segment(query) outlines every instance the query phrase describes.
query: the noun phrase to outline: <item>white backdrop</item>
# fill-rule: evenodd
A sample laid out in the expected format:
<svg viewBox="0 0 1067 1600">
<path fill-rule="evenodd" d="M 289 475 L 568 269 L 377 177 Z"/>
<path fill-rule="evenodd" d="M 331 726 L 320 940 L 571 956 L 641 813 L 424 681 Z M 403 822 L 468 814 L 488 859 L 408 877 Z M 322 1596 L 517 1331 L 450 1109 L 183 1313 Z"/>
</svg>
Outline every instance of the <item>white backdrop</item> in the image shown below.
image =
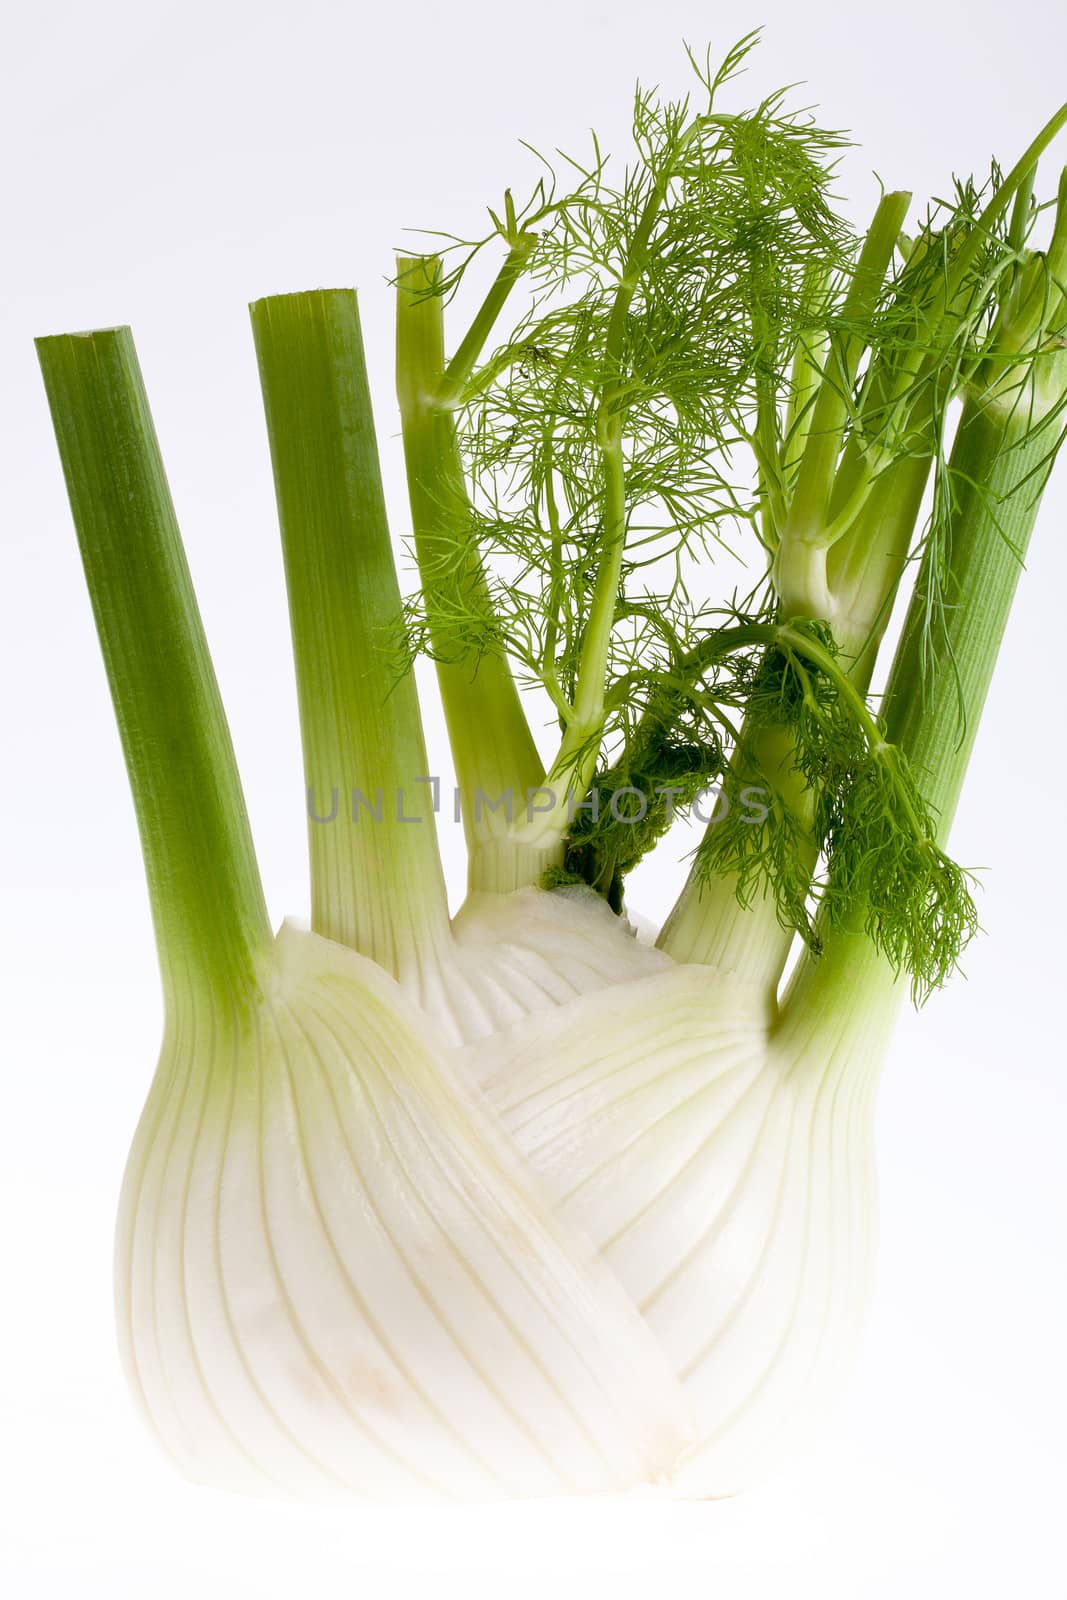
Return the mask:
<svg viewBox="0 0 1067 1600">
<path fill-rule="evenodd" d="M 419 1596 L 819 1595 L 820 1600 L 1062 1593 L 1059 1523 L 1064 1489 L 1064 1068 L 1061 1031 L 1064 944 L 1062 598 L 1067 591 L 1067 462 L 1049 493 L 953 838 L 956 856 L 987 871 L 968 977 L 903 1022 L 885 1079 L 880 1118 L 883 1236 L 878 1290 L 862 1372 L 818 1452 L 743 1500 L 692 1506 L 529 1506 L 487 1511 L 321 1513 L 226 1499 L 174 1480 L 137 1424 L 121 1383 L 111 1330 L 110 1233 L 121 1167 L 159 1043 L 160 1001 L 134 821 L 34 353 L 32 335 L 132 322 L 241 765 L 273 917 L 307 910 L 300 760 L 280 556 L 246 301 L 259 294 L 358 283 L 396 534 L 407 526 L 391 379 L 391 251 L 406 225 L 480 228 L 481 207 L 533 172 L 516 139 L 580 149 L 590 123 L 622 154 L 633 79 L 687 88 L 681 39 L 722 50 L 750 25 L 767 24 L 751 73 L 759 92 L 801 79 L 826 123 L 855 130 L 839 185 L 857 222 L 871 210 L 877 183 L 944 195 L 953 172 L 983 171 L 994 148 L 1009 164 L 1067 92 L 1067 21 L 1055 0 L 901 0 L 883 12 L 835 0 L 710 6 L 691 0 L 544 0 L 523 8 L 474 0 L 393 4 L 98 0 L 21 8 L 4 23 L 0 276 L 0 649 L 3 653 L 3 1114 L 0 1124 L 0 1571 L 15 1596 Z M 661 916 L 681 876 L 659 862 L 639 874 L 638 908 Z M 441 715 L 428 700 L 429 743 L 443 768 Z M 452 886 L 460 887 L 458 838 L 446 837 Z"/>
</svg>

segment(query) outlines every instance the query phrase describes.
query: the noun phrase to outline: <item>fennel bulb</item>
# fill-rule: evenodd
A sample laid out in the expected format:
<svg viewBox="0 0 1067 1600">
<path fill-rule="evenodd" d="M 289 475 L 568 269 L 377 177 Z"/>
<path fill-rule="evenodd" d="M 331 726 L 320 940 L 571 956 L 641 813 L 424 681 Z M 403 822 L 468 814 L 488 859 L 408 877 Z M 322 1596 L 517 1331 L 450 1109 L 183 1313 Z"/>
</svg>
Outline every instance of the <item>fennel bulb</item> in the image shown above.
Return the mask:
<svg viewBox="0 0 1067 1600">
<path fill-rule="evenodd" d="M 896 1006 L 875 995 L 854 1020 L 830 1014 L 795 1026 L 769 1026 L 759 988 L 686 964 L 618 990 L 589 995 L 469 1052 L 469 1063 L 505 1126 L 555 1199 L 559 1215 L 588 1235 L 625 1286 L 685 1384 L 700 1439 L 674 1479 L 681 1493 L 719 1497 L 745 1487 L 805 1437 L 805 1425 L 819 1419 L 842 1384 L 856 1351 L 872 1268 L 876 1221 L 873 1131 L 875 1092 Z"/>
<path fill-rule="evenodd" d="M 541 1014 L 586 993 L 624 988 L 672 965 L 669 956 L 644 943 L 589 889 L 575 884 L 549 892 L 530 886 L 505 894 L 481 891 L 470 893 L 451 924 L 452 938 L 445 957 L 435 966 L 420 972 L 412 988 L 422 1010 L 458 1045 L 492 1038 L 525 1018 Z"/>
<path fill-rule="evenodd" d="M 666 1476 L 686 1441 L 684 1410 L 666 1357 L 610 1274 L 525 1183 L 509 1143 L 479 1100 L 451 1075 L 393 979 L 354 952 L 286 923 L 277 936 L 251 1010 L 226 1017 L 189 999 L 170 1019 L 156 1078 L 135 1139 L 120 1201 L 117 1255 L 118 1318 L 127 1375 L 150 1425 L 174 1462 L 190 1477 L 220 1486 L 311 1497 L 474 1498 L 602 1490 Z"/>
</svg>

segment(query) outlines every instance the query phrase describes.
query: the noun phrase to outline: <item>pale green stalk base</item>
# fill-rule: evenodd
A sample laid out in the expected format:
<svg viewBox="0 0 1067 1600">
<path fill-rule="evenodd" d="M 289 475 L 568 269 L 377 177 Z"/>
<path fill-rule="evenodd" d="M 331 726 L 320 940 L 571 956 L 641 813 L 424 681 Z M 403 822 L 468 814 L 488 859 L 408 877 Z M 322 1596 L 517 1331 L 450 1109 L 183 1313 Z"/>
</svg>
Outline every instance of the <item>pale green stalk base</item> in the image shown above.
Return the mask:
<svg viewBox="0 0 1067 1600">
<path fill-rule="evenodd" d="M 564 850 L 561 844 L 555 843 L 543 848 L 512 842 L 506 837 L 482 840 L 472 852 L 468 864 L 468 893 L 509 894 L 521 888 L 540 885 L 546 871 L 562 865 Z"/>
<path fill-rule="evenodd" d="M 773 899 L 760 893 L 747 907 L 738 901 L 732 878 L 718 876 L 701 883 L 698 874 L 690 875 L 657 940 L 657 947 L 677 962 L 706 965 L 721 974 L 733 976 L 743 983 L 756 985 L 764 995 L 769 1014 L 773 1015 L 777 1006 L 777 991 L 794 937 L 791 929 L 782 928 Z"/>
<path fill-rule="evenodd" d="M 709 875 L 695 862 L 656 943 L 676 961 L 702 963 L 756 985 L 764 993 L 769 1014 L 774 1015 L 778 989 L 794 938 L 794 930 L 782 925 L 773 896 L 764 890 L 755 891 L 750 904 L 742 905 L 736 895 L 736 877 L 732 874 Z M 737 756 L 734 763 L 745 781 L 758 785 L 764 777 L 772 782 L 786 801 L 803 817 L 809 809 L 804 784 L 793 766 L 793 737 L 784 733 L 761 733 L 751 753 L 759 769 L 754 771 L 745 757 Z M 748 749 L 747 731 L 743 726 L 742 739 Z M 714 820 L 707 825 L 709 834 L 717 826 Z"/>
<path fill-rule="evenodd" d="M 823 946 L 821 955 L 806 951 L 784 990 L 779 1017 L 772 1034 L 777 1047 L 801 1060 L 845 1050 L 862 1062 L 868 1051 L 880 1060 L 909 986 L 906 973 L 895 974 L 863 930 L 865 908 L 857 907 L 848 926 L 822 930 Z"/>
</svg>

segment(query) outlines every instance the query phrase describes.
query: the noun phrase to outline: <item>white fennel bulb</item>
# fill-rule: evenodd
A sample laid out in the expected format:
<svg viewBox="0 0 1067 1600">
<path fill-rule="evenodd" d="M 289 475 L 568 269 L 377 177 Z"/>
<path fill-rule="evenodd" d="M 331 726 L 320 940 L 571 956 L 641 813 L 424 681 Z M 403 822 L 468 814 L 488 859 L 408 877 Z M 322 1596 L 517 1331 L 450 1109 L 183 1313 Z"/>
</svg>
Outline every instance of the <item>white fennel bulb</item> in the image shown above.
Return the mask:
<svg viewBox="0 0 1067 1600">
<path fill-rule="evenodd" d="M 525 1018 L 546 1012 L 580 995 L 634 983 L 671 966 L 670 958 L 650 944 L 640 942 L 628 925 L 588 888 L 567 886 L 549 891 L 528 887 L 505 894 L 481 891 L 471 893 L 451 924 L 450 937 L 429 951 L 416 952 L 410 964 L 401 970 L 400 981 L 449 1042 L 463 1045 L 494 1036 Z"/>
<path fill-rule="evenodd" d="M 190 999 L 172 1016 L 156 1078 L 133 1145 L 121 1198 L 116 1261 L 118 1319 L 127 1374 L 151 1429 L 184 1474 L 217 1486 L 311 1497 L 487 1498 L 623 1488 L 667 1476 L 686 1440 L 682 1403 L 664 1355 L 622 1291 L 574 1229 L 552 1217 L 524 1176 L 509 1141 L 479 1100 L 447 1071 L 394 981 L 357 954 L 286 924 L 251 1005 L 219 1017 Z"/>
<path fill-rule="evenodd" d="M 763 997 L 756 987 L 700 966 L 684 965 L 624 987 L 584 997 L 466 1055 L 505 1127 L 550 1192 L 564 1221 L 586 1232 L 630 1294 L 685 1385 L 698 1440 L 675 1480 L 680 1491 L 701 1496 L 733 1494 L 785 1458 L 843 1384 L 857 1347 L 875 1244 L 874 1097 L 893 1012 L 892 983 L 882 1005 L 869 999 L 860 1025 L 832 1014 L 804 1025 L 768 1023 Z"/>
</svg>

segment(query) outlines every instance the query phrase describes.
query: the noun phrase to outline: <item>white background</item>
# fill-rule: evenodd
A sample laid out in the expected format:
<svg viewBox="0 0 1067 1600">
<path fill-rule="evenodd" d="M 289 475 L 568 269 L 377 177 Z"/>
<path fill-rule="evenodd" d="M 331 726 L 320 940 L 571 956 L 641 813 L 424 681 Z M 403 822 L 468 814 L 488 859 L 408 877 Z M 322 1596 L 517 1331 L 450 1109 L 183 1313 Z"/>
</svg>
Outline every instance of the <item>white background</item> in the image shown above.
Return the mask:
<svg viewBox="0 0 1067 1600">
<path fill-rule="evenodd" d="M 798 79 L 825 119 L 863 141 L 843 159 L 841 189 L 857 222 L 872 208 L 876 170 L 889 186 L 945 194 L 951 173 L 984 169 L 994 148 L 1009 164 L 1067 92 L 1067 21 L 1053 0 L 902 0 L 875 10 L 837 0 L 763 0 L 757 9 L 668 0 L 404 3 L 102 4 L 25 6 L 5 21 L 0 258 L 0 649 L 3 653 L 3 1114 L 0 1123 L 0 1570 L 13 1596 L 382 1596 L 819 1595 L 822 1599 L 1063 1594 L 1064 1290 L 1063 832 L 1063 596 L 1067 591 L 1067 462 L 1048 496 L 953 839 L 957 856 L 987 870 L 981 908 L 986 935 L 967 956 L 968 979 L 903 1021 L 885 1078 L 880 1120 L 883 1234 L 879 1288 L 862 1372 L 817 1454 L 737 1502 L 681 1506 L 529 1506 L 483 1511 L 321 1513 L 226 1499 L 173 1479 L 136 1423 L 122 1385 L 111 1333 L 110 1230 L 125 1151 L 151 1073 L 161 1019 L 134 821 L 32 345 L 33 334 L 132 322 L 242 768 L 273 916 L 307 910 L 300 763 L 279 548 L 246 302 L 259 294 L 358 283 L 397 536 L 406 528 L 391 381 L 390 253 L 405 225 L 480 228 L 480 207 L 534 170 L 515 140 L 581 149 L 590 123 L 622 154 L 633 79 L 684 89 L 683 37 L 722 52 L 745 27 L 768 25 L 752 67 L 753 95 Z M 642 874 L 643 910 L 661 915 L 679 877 L 664 864 Z M 444 763 L 439 713 L 428 706 L 431 747 Z M 459 887 L 458 839 L 448 838 L 449 867 Z"/>
</svg>

